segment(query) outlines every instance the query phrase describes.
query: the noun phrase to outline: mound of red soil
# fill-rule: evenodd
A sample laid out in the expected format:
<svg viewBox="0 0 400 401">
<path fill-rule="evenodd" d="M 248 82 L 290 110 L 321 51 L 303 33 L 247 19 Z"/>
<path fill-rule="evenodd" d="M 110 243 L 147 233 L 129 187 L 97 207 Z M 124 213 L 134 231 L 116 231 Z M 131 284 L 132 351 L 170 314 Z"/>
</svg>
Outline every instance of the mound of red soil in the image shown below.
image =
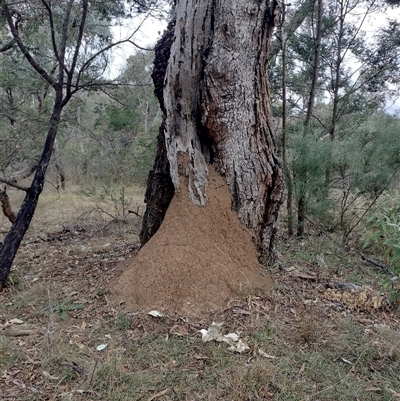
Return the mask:
<svg viewBox="0 0 400 401">
<path fill-rule="evenodd" d="M 249 233 L 240 222 L 236 214 L 231 210 L 230 195 L 227 185 L 219 174 L 210 169 L 209 175 L 208 202 L 205 207 L 193 205 L 184 191 L 176 193 L 165 216 L 163 223 L 158 231 L 136 256 L 124 262 L 122 274 L 113 285 L 112 291 L 116 302 L 123 302 L 127 310 L 151 309 L 197 315 L 210 310 L 220 309 L 226 306 L 228 300 L 250 294 L 259 293 L 264 294 L 273 287 L 271 279 L 263 272 L 262 267 L 258 262 L 256 252 Z"/>
</svg>

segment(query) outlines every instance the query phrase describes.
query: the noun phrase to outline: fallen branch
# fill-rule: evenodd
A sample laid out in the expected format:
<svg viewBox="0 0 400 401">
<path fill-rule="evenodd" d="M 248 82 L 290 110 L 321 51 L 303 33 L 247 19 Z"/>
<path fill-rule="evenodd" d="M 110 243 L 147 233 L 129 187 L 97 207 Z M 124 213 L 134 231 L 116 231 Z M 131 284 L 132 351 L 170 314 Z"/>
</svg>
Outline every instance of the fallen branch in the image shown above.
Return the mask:
<svg viewBox="0 0 400 401">
<path fill-rule="evenodd" d="M 128 214 L 133 214 L 141 218 L 144 217 L 140 214 L 139 213 L 139 208 L 138 206 L 137 211 L 128 210 Z"/>
<path fill-rule="evenodd" d="M 333 238 L 329 235 L 328 235 L 324 229 L 314 222 L 305 216 L 305 220 L 306 220 L 312 225 L 316 228 L 324 235 L 340 248 L 344 245 L 340 243 Z"/>
<path fill-rule="evenodd" d="M 16 329 L 14 330 L 0 330 L 0 335 L 11 336 L 15 337 L 28 336 L 34 334 L 36 334 L 40 332 L 41 331 L 37 329 L 33 330 L 20 330 Z"/>
<path fill-rule="evenodd" d="M 68 367 L 72 370 L 76 372 L 77 374 L 82 375 L 84 374 L 84 370 L 82 369 L 77 365 L 73 362 L 66 362 L 68 361 L 64 362 L 63 361 L 62 365 Z"/>
<path fill-rule="evenodd" d="M 391 272 L 391 268 L 387 265 L 383 263 L 378 260 L 364 256 L 362 253 L 361 258 L 362 260 L 367 262 L 388 272 Z"/>
</svg>

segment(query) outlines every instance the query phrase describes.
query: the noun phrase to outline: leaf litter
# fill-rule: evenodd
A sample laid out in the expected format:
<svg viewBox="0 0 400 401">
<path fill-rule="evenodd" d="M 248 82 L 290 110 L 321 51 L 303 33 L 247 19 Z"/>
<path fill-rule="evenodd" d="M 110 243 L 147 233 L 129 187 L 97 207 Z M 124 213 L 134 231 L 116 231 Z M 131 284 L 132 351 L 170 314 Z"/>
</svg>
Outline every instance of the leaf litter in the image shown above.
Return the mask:
<svg viewBox="0 0 400 401">
<path fill-rule="evenodd" d="M 124 315 L 109 299 L 108 285 L 118 274 L 120 260 L 132 257 L 139 247 L 127 234 L 93 235 L 88 239 L 91 228 L 86 226 L 85 230 L 51 234 L 52 241 L 42 241 L 32 232 L 22 246 L 13 270 L 14 285 L 1 294 L 2 306 L 0 310 L 0 341 L 5 341 L 6 352 L 0 352 L 0 395 L 5 399 L 29 400 L 33 399 L 74 400 L 83 395 L 88 400 L 108 400 L 108 394 L 101 392 L 96 380 L 113 352 L 118 354 L 125 364 L 136 363 L 135 358 L 124 357 L 125 350 L 159 333 L 166 344 L 174 337 L 183 342 L 188 349 L 180 351 L 192 357 L 194 371 L 201 376 L 206 366 L 213 360 L 213 356 L 200 346 L 204 335 L 211 347 L 225 346 L 232 352 L 232 367 L 263 362 L 276 367 L 290 350 L 299 350 L 300 354 L 315 344 L 323 345 L 336 321 L 344 316 L 350 318 L 354 326 L 360 327 L 376 339 L 376 347 L 383 358 L 395 358 L 399 344 L 390 344 L 380 336 L 381 332 L 400 327 L 399 317 L 386 307 L 385 301 L 376 307 L 375 299 L 380 293 L 373 284 L 366 286 L 359 283 L 353 287 L 356 291 L 347 291 L 340 287 L 326 288 L 329 282 L 342 282 L 343 278 L 339 276 L 326 277 L 326 266 L 319 260 L 285 271 L 285 257 L 279 258 L 284 267 L 271 272 L 277 285 L 270 297 L 250 296 L 230 301 L 224 309 L 210 312 L 194 320 L 184 316 L 165 316 L 161 319 L 142 313 Z M 279 331 L 279 341 L 286 345 L 277 349 L 272 340 L 261 342 L 253 334 L 265 326 Z M 397 398 L 398 388 L 387 387 L 378 381 L 371 381 L 365 390 L 371 393 L 386 392 Z M 148 389 L 147 396 L 140 399 L 173 397 L 174 387 Z M 109 332 L 113 334 L 107 343 L 108 354 L 95 349 Z M 178 359 L 162 362 L 171 371 L 182 369 Z M 9 335 L 11 329 L 32 330 L 22 338 Z M 310 365 L 302 362 L 296 369 L 295 375 L 305 375 Z M 344 352 L 336 357 L 344 365 L 351 361 Z M 37 281 L 20 279 L 32 273 Z M 368 307 L 362 294 L 361 301 L 355 301 L 365 289 Z M 304 320 L 307 315 L 312 316 L 315 324 Z M 69 307 L 74 305 L 84 305 L 84 309 Z M 79 374 L 70 366 L 78 366 Z M 47 306 L 48 314 L 40 313 Z M 243 360 L 242 353 L 250 356 Z M 61 316 L 66 308 L 68 313 Z"/>
</svg>

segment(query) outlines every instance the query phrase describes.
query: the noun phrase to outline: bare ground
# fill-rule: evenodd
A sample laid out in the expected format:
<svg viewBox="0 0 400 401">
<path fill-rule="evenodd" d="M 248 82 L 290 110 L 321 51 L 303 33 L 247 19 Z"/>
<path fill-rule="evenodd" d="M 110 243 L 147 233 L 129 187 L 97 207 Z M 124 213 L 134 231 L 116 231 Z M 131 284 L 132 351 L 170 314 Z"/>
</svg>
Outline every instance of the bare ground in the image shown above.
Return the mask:
<svg viewBox="0 0 400 401">
<path fill-rule="evenodd" d="M 310 236 L 302 240 L 279 239 L 277 264 L 266 271 L 275 281 L 275 289 L 267 296 L 252 294 L 232 298 L 220 309 L 209 310 L 197 319 L 180 314 L 154 318 L 147 314 L 148 310 L 128 312 L 111 297 L 110 286 L 122 272 L 120 262 L 134 256 L 138 249 L 137 234 L 140 222 L 135 214 L 112 220 L 110 216 L 95 210 L 95 202 L 79 192 L 57 195 L 49 191 L 45 195 L 33 225 L 22 246 L 11 275 L 9 288 L 0 293 L 0 399 L 9 400 L 317 400 L 394 400 L 400 399 L 400 318 L 385 296 L 381 297 L 382 286 L 387 278 L 384 272 L 364 264 L 355 251 L 346 252 L 324 236 Z M 201 341 L 200 329 L 208 327 L 214 321 L 224 321 L 224 330 L 238 332 L 251 349 L 243 354 L 230 352 L 225 344 Z M 357 292 L 344 291 L 339 283 L 353 283 L 361 286 Z M 115 205 L 105 203 L 98 206 L 111 215 L 116 215 Z M 132 192 L 132 208 L 136 210 L 140 197 Z M 0 231 L 6 231 L 8 224 L 4 219 L 0 221 Z M 97 347 L 103 344 L 107 346 L 100 352 Z"/>
</svg>

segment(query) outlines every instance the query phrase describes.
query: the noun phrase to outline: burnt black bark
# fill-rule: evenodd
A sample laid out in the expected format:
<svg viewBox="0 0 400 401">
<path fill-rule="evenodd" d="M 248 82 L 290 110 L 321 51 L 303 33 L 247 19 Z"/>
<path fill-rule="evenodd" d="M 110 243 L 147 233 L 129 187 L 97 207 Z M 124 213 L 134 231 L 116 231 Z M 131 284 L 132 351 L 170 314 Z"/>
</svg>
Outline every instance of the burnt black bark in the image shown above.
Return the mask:
<svg viewBox="0 0 400 401">
<path fill-rule="evenodd" d="M 269 45 L 274 26 L 280 19 L 280 9 L 277 1 L 258 2 L 219 0 L 180 0 L 175 9 L 176 24 L 171 24 L 157 47 L 153 77 L 161 107 L 164 112 L 164 122 L 159 135 L 156 162 L 149 176 L 146 197 L 148 211 L 143 221 L 141 237 L 142 244 L 148 241 L 160 226 L 175 190 L 186 192 L 193 205 L 208 206 L 208 172 L 210 163 L 223 176 L 232 196 L 232 206 L 241 221 L 250 231 L 257 250 L 264 256 L 271 253 L 275 231 L 274 227 L 283 192 L 283 177 L 273 138 L 274 132 L 270 107 L 269 89 L 266 71 L 269 54 Z"/>
<path fill-rule="evenodd" d="M 153 236 L 160 226 L 174 194 L 174 186 L 170 174 L 170 170 L 165 141 L 165 119 L 166 113 L 163 96 L 164 81 L 170 55 L 171 46 L 174 36 L 175 21 L 171 21 L 163 35 L 155 47 L 155 57 L 152 77 L 155 87 L 154 92 L 159 101 L 161 109 L 163 112 L 163 121 L 159 129 L 157 141 L 156 156 L 154 164 L 148 176 L 147 185 L 145 196 L 146 210 L 143 217 L 142 226 L 140 237 L 141 244 L 144 245 Z"/>
<path fill-rule="evenodd" d="M 9 232 L 6 236 L 3 243 L 0 248 L 0 289 L 4 286 L 8 276 L 17 252 L 24 236 L 30 225 L 41 193 L 44 185 L 46 172 L 49 165 L 58 128 L 61 116 L 62 108 L 62 94 L 61 90 L 56 95 L 56 100 L 50 121 L 49 129 L 43 151 L 39 162 L 31 185 L 27 190 L 26 196 Z"/>
</svg>

